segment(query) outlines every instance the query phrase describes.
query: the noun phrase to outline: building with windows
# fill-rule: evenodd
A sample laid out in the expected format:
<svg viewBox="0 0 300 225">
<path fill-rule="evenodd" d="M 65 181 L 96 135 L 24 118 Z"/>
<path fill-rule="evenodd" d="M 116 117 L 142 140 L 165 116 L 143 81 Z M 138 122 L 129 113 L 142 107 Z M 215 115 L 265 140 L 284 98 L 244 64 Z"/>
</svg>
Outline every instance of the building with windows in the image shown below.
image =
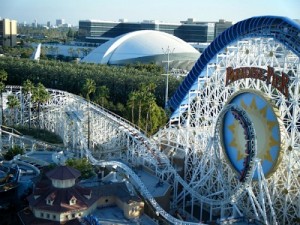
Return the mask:
<svg viewBox="0 0 300 225">
<path fill-rule="evenodd" d="M 17 41 L 17 20 L 3 19 L 1 20 L 0 21 L 0 46 L 4 46 L 13 47 L 16 45 Z"/>
<path fill-rule="evenodd" d="M 110 39 L 130 32 L 142 30 L 152 30 L 161 31 L 175 36 L 187 42 L 198 42 L 203 43 L 210 42 L 214 39 L 215 35 L 215 24 L 212 22 L 194 22 L 190 23 L 185 21 L 180 23 L 166 23 L 160 22 L 156 20 L 145 20 L 142 22 L 128 22 L 125 20 L 121 20 L 118 22 L 107 21 L 85 20 L 79 20 L 79 26 L 78 37 L 83 41 L 98 42 L 102 43 Z"/>
<path fill-rule="evenodd" d="M 144 209 L 144 202 L 138 197 L 130 193 L 125 183 L 123 182 L 117 182 L 104 184 L 88 187 L 82 186 L 76 182 L 78 177 L 81 175 L 79 171 L 73 168 L 66 166 L 59 166 L 45 174 L 50 180 L 41 180 L 35 187 L 32 194 L 28 196 L 29 207 L 18 214 L 23 225 L 33 224 L 46 225 L 64 224 L 67 225 L 81 224 L 80 219 L 93 213 L 96 209 L 108 207 L 112 206 L 116 206 L 122 210 L 125 218 L 130 219 L 139 218 Z"/>
<path fill-rule="evenodd" d="M 56 26 L 59 27 L 63 25 L 64 23 L 65 25 L 65 20 L 63 19 L 56 19 Z"/>
<path fill-rule="evenodd" d="M 233 22 L 224 20 L 225 19 L 220 19 L 219 21 L 215 23 L 215 39 L 218 36 L 224 31 L 228 28 L 232 26 L 233 24 Z"/>
</svg>

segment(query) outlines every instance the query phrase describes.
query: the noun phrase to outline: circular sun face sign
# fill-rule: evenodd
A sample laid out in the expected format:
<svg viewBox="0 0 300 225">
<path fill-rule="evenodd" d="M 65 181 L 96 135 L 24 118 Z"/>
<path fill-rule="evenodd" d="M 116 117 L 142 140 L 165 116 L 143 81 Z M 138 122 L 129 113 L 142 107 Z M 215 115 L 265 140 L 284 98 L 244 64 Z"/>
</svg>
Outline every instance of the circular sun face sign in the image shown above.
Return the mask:
<svg viewBox="0 0 300 225">
<path fill-rule="evenodd" d="M 245 90 L 247 91 L 241 91 L 236 94 L 229 100 L 227 104 L 235 104 L 244 109 L 252 122 L 255 130 L 257 143 L 257 153 L 256 157 L 260 160 L 263 172 L 265 177 L 269 176 L 276 170 L 281 158 L 281 147 L 282 143 L 281 136 L 281 123 L 276 110 L 267 98 L 255 91 Z M 220 131 L 221 141 L 224 152 L 229 162 L 236 172 L 240 175 L 245 169 L 245 158 L 247 158 L 247 139 L 245 136 L 245 129 L 235 118 L 231 112 L 227 112 L 224 116 Z M 257 172 L 255 172 L 253 179 L 257 179 Z M 249 160 L 255 160 L 254 158 Z"/>
</svg>

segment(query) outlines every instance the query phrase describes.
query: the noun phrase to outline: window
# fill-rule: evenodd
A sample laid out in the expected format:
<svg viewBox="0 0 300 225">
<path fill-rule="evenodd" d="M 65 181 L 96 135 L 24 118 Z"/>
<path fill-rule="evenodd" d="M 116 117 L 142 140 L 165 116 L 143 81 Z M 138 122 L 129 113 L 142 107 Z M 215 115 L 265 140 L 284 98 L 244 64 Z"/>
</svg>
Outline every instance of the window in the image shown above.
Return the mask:
<svg viewBox="0 0 300 225">
<path fill-rule="evenodd" d="M 75 218 L 76 214 L 74 212 L 72 215 L 72 218 Z"/>
<path fill-rule="evenodd" d="M 42 211 L 40 214 L 40 217 L 44 217 L 44 213 Z"/>
<path fill-rule="evenodd" d="M 70 200 L 69 204 L 72 205 L 76 204 L 76 200 L 78 200 L 74 197 L 73 196 Z"/>
<path fill-rule="evenodd" d="M 53 215 L 53 219 L 56 219 L 56 215 Z"/>
<path fill-rule="evenodd" d="M 50 218 L 50 214 L 47 214 L 47 218 L 49 219 Z"/>
</svg>

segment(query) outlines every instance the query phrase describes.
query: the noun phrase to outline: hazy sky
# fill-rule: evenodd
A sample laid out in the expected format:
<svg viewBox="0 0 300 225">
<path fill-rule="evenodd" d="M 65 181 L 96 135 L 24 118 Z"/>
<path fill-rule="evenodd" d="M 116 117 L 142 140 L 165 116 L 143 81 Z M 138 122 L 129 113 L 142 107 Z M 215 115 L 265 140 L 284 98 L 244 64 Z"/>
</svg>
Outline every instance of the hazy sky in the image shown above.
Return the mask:
<svg viewBox="0 0 300 225">
<path fill-rule="evenodd" d="M 154 19 L 166 22 L 179 22 L 188 18 L 193 18 L 200 21 L 216 21 L 220 18 L 236 22 L 253 16 L 266 15 L 276 15 L 289 17 L 293 19 L 300 19 L 300 0 L 206 0 L 208 1 L 200 0 L 0 0 L 0 17 L 14 19 L 20 22 L 26 21 L 31 24 L 36 18 L 39 23 L 44 24 L 48 21 L 55 25 L 55 19 L 63 18 L 66 22 L 74 25 L 78 25 L 78 21 L 84 19 L 91 19 L 117 21 L 123 17 L 129 21 L 155 20 Z"/>
</svg>

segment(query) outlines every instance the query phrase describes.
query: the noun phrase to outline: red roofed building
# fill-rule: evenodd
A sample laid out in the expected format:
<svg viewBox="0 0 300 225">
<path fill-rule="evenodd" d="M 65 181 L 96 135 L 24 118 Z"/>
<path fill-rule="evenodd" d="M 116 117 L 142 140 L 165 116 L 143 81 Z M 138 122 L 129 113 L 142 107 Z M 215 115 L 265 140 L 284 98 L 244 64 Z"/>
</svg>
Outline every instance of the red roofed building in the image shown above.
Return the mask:
<svg viewBox="0 0 300 225">
<path fill-rule="evenodd" d="M 28 197 L 30 213 L 24 211 L 19 214 L 23 224 L 80 224 L 79 219 L 84 216 L 91 214 L 97 207 L 100 208 L 115 205 L 122 209 L 125 217 L 129 219 L 139 217 L 143 211 L 144 204 L 140 199 L 135 196 L 130 196 L 127 188 L 124 183 L 113 183 L 100 186 L 87 188 L 79 185 L 76 181 L 80 174 L 79 170 L 66 166 L 59 166 L 45 174 L 51 181 L 51 183 L 43 181 L 37 184 L 32 194 Z"/>
</svg>

